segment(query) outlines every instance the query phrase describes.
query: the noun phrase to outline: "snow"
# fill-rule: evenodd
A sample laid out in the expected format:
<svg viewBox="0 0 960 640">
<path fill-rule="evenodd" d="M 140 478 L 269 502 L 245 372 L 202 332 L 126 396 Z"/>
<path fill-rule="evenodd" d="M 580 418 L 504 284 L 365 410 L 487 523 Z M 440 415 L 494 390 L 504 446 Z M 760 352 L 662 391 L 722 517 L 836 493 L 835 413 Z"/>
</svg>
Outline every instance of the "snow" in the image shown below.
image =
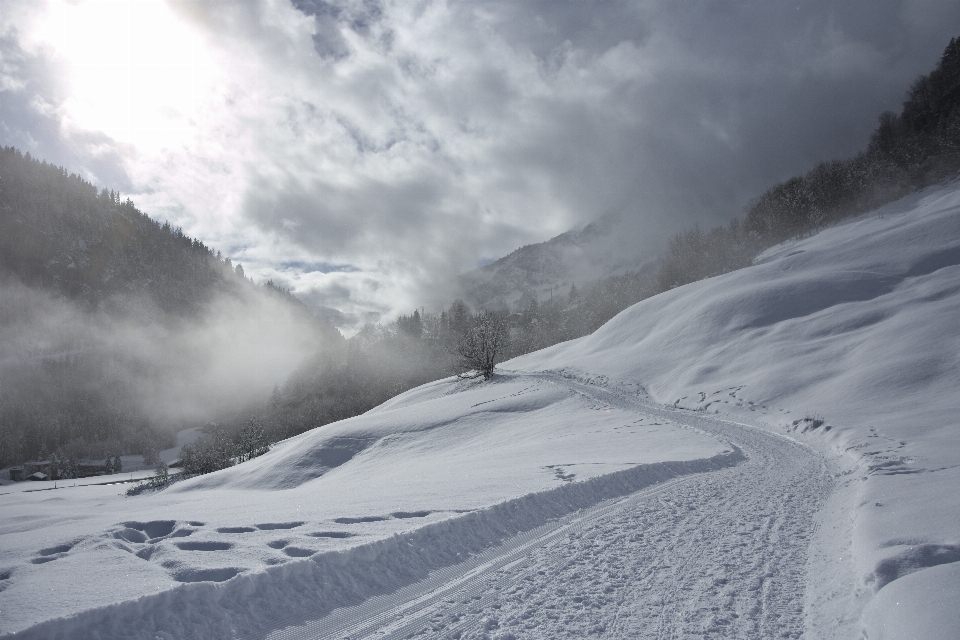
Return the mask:
<svg viewBox="0 0 960 640">
<path fill-rule="evenodd" d="M 176 442 L 174 447 L 159 452 L 158 456 L 163 463 L 168 465 L 178 460 L 182 447 L 187 444 L 191 444 L 197 440 L 202 434 L 201 428 L 195 427 L 179 431 L 176 435 Z"/>
<path fill-rule="evenodd" d="M 445 380 L 413 390 L 358 418 L 317 429 L 276 445 L 268 454 L 236 467 L 178 483 L 163 492 L 136 497 L 122 495 L 128 485 L 71 487 L 62 491 L 4 494 L 0 567 L 11 572 L 0 595 L 0 623 L 4 632 L 19 631 L 46 620 L 124 602 L 118 610 L 95 611 L 89 620 L 34 631 L 40 636 L 77 634 L 79 624 L 108 625 L 103 617 L 150 614 L 161 630 L 175 626 L 184 608 L 168 604 L 185 599 L 206 618 L 215 620 L 224 603 L 196 604 L 212 593 L 212 583 L 225 582 L 240 603 L 251 582 L 229 578 L 249 576 L 257 593 L 276 582 L 297 584 L 298 593 L 321 593 L 330 603 L 338 600 L 315 583 L 322 562 L 344 563 L 344 557 L 382 556 L 397 534 L 419 529 L 441 560 L 488 546 L 510 534 L 613 495 L 634 490 L 648 481 L 715 467 L 717 454 L 733 456 L 730 446 L 694 430 L 607 404 L 548 378 L 504 374 L 489 382 Z M 252 610 L 286 610 L 280 602 L 301 602 L 279 588 L 275 598 L 262 601 Z M 435 566 L 422 558 L 399 558 L 400 575 Z M 51 601 L 50 583 L 97 585 L 89 590 L 66 589 Z M 196 637 L 216 637 L 225 631 L 208 626 Z M 143 603 L 142 597 L 159 593 L 162 597 Z M 447 531 L 448 546 L 436 531 Z"/>
<path fill-rule="evenodd" d="M 558 369 L 583 377 L 601 375 L 624 384 L 641 384 L 654 400 L 679 407 L 758 419 L 777 430 L 794 433 L 829 455 L 843 454 L 858 466 L 839 490 L 847 494 L 847 508 L 836 518 L 849 518 L 851 527 L 835 521 L 838 530 L 849 529 L 854 574 L 852 592 L 836 595 L 847 600 L 848 616 L 864 618 L 858 623 L 871 630 L 886 628 L 883 637 L 920 637 L 895 631 L 889 608 L 877 604 L 887 600 L 886 587 L 912 573 L 931 590 L 960 602 L 958 573 L 933 567 L 960 559 L 960 432 L 957 427 L 960 397 L 960 190 L 955 183 L 920 193 L 820 234 L 772 248 L 750 268 L 676 289 L 629 308 L 592 335 L 515 360 L 509 366 L 529 371 Z M 919 603 L 916 597 L 896 607 L 901 630 L 924 620 L 925 629 L 943 628 L 947 634 L 921 637 L 956 637 L 955 612 Z M 826 424 L 801 434 L 810 423 L 791 424 L 796 420 L 822 415 Z"/>
<path fill-rule="evenodd" d="M 0 500 L 0 632 L 32 637 L 265 637 L 403 637 L 423 631 L 425 637 L 673 637 L 953 638 L 960 626 L 954 602 L 960 601 L 960 433 L 957 429 L 960 345 L 960 187 L 955 183 L 928 190 L 813 236 L 772 248 L 749 268 L 676 289 L 629 308 L 590 336 L 509 361 L 490 382 L 444 380 L 407 392 L 365 415 L 305 433 L 240 466 L 177 484 L 161 493 L 125 498 L 123 486 L 88 486 L 29 493 L 4 487 Z"/>
</svg>

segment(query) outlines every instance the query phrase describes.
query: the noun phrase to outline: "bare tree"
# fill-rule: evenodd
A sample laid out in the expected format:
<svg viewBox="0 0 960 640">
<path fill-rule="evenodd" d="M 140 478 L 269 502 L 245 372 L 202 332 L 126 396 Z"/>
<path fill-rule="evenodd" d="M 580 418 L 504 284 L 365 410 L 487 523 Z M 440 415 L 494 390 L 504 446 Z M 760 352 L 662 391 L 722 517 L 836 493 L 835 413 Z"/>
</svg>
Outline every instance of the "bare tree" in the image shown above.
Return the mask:
<svg viewBox="0 0 960 640">
<path fill-rule="evenodd" d="M 502 357 L 507 345 L 508 333 L 504 318 L 499 314 L 488 311 L 481 311 L 475 316 L 473 326 L 461 334 L 458 339 L 456 353 L 459 357 L 457 364 L 457 376 L 463 378 L 473 378 L 482 377 L 485 381 L 492 376 L 498 357 Z"/>
</svg>

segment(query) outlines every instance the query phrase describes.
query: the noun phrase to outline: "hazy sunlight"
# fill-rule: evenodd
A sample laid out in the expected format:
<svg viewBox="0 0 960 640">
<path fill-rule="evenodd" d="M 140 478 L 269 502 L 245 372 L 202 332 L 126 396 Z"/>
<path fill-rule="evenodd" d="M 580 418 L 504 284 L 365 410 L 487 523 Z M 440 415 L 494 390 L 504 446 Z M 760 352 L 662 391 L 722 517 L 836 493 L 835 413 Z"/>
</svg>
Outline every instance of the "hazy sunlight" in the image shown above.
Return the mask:
<svg viewBox="0 0 960 640">
<path fill-rule="evenodd" d="M 61 106 L 66 124 L 82 129 L 103 132 L 121 142 L 132 144 L 144 151 L 153 152 L 185 143 L 204 116 L 204 107 L 213 96 L 218 69 L 200 34 L 178 19 L 163 0 L 92 0 L 77 2 L 55 0 L 50 3 L 47 16 L 37 24 L 36 40 L 54 49 L 65 63 L 69 96 Z"/>
</svg>

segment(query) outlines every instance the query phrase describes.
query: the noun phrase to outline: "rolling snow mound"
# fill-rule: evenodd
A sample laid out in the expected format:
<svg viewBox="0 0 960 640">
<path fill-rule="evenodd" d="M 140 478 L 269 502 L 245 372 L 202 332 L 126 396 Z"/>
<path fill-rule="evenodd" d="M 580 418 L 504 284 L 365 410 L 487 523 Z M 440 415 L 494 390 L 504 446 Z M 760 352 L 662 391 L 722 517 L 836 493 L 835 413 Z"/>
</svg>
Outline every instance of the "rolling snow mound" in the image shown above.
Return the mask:
<svg viewBox="0 0 960 640">
<path fill-rule="evenodd" d="M 754 266 L 671 290 L 627 309 L 590 336 L 515 359 L 504 366 L 520 371 L 561 370 L 571 375 L 644 390 L 660 403 L 696 410 L 752 417 L 779 431 L 794 434 L 830 454 L 846 455 L 858 468 L 843 485 L 848 512 L 830 525 L 852 540 L 836 540 L 837 559 L 853 553 L 855 578 L 847 598 L 849 615 L 858 617 L 869 638 L 958 637 L 960 618 L 952 604 L 960 601 L 960 370 L 960 185 L 956 182 L 926 190 L 818 234 L 771 248 L 757 259 Z"/>
</svg>

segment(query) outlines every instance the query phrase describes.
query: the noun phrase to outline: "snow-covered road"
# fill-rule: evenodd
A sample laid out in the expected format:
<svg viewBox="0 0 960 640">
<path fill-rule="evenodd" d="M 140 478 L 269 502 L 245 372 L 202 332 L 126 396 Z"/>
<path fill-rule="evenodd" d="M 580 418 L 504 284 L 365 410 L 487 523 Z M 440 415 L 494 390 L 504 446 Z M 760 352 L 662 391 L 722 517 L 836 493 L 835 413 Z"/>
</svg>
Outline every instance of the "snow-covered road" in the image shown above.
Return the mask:
<svg viewBox="0 0 960 640">
<path fill-rule="evenodd" d="M 420 582 L 311 621 L 301 621 L 265 636 L 273 640 L 316 638 L 475 638 L 581 638 L 589 636 L 617 638 L 797 638 L 804 632 L 804 609 L 808 552 L 815 529 L 815 516 L 831 489 L 832 478 L 821 456 L 806 446 L 771 432 L 693 412 L 665 409 L 626 394 L 548 374 L 542 376 L 603 403 L 689 426 L 716 436 L 740 448 L 749 458 L 742 464 L 712 472 L 683 476 L 580 511 L 512 538 L 464 563 L 439 570 Z"/>
</svg>

